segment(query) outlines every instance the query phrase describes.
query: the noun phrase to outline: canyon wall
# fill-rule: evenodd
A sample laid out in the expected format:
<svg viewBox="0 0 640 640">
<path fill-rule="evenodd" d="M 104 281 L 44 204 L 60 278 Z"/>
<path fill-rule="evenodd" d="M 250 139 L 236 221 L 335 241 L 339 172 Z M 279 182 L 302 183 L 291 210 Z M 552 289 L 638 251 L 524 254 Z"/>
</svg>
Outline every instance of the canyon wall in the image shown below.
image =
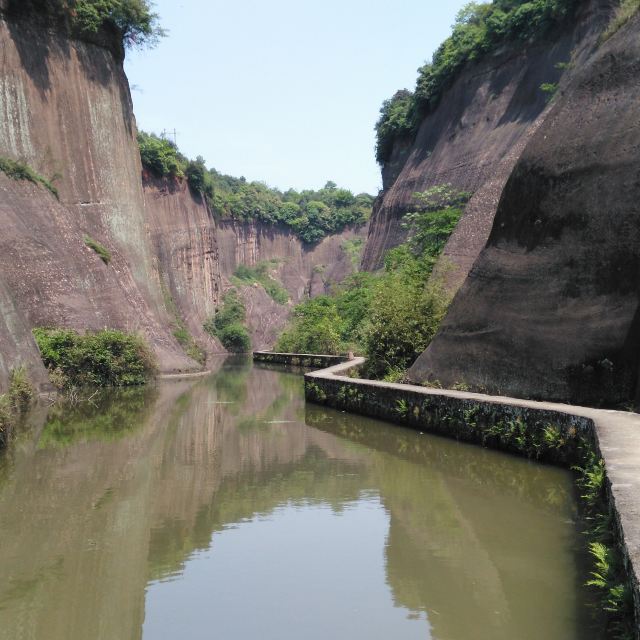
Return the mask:
<svg viewBox="0 0 640 640">
<path fill-rule="evenodd" d="M 574 68 L 543 122 L 529 141 L 505 187 L 488 242 L 457 295 L 438 335 L 410 372 L 412 380 L 439 379 L 444 385 L 459 382 L 508 395 L 607 405 L 636 401 L 640 345 L 639 319 L 640 263 L 640 175 L 638 171 L 640 128 L 638 119 L 640 59 L 640 16 L 636 16 L 609 39 L 601 43 L 584 63 Z"/>
<path fill-rule="evenodd" d="M 370 270 L 380 268 L 385 251 L 405 241 L 406 233 L 401 224 L 402 216 L 416 209 L 414 194 L 437 185 L 448 184 L 473 194 L 460 223 L 445 249 L 442 263 L 446 268 L 449 286 L 455 290 L 462 282 L 487 240 L 503 187 L 525 146 L 548 114 L 548 94 L 541 90 L 541 84 L 559 82 L 568 63 L 579 64 L 594 43 L 594 34 L 599 33 L 609 2 L 590 1 L 584 4 L 577 17 L 564 31 L 536 44 L 506 47 L 463 70 L 443 96 L 438 106 L 424 118 L 414 141 L 401 139 L 396 142 L 391 158 L 383 167 L 383 191 L 375 205 L 363 260 L 363 268 Z"/>
<path fill-rule="evenodd" d="M 221 345 L 202 330 L 202 323 L 213 315 L 234 270 L 242 263 L 254 265 L 261 261 L 280 260 L 273 273 L 288 289 L 292 304 L 277 306 L 261 288 L 241 288 L 248 305 L 249 323 L 258 348 L 270 347 L 289 316 L 291 306 L 307 294 L 316 294 L 354 269 L 341 243 L 354 236 L 353 232 L 326 239 L 315 248 L 307 248 L 287 230 L 254 223 L 221 223 L 219 227 L 205 202 L 182 181 L 159 180 L 142 173 L 129 85 L 123 70 L 121 50 L 110 41 L 91 43 L 70 39 L 58 27 L 34 19 L 7 15 L 0 0 L 0 156 L 27 164 L 54 185 L 57 195 L 40 184 L 12 179 L 0 171 L 0 217 L 4 231 L 0 237 L 0 393 L 6 389 L 10 369 L 26 364 L 37 387 L 47 386 L 47 378 L 30 330 L 37 326 L 66 327 L 84 331 L 108 327 L 143 334 L 155 352 L 162 373 L 199 371 L 202 365 L 188 357 L 173 333 L 184 327 L 207 354 L 224 351 Z M 112 256 L 107 265 L 85 242 L 90 239 L 104 245 Z"/>
<path fill-rule="evenodd" d="M 307 297 L 328 293 L 334 284 L 341 282 L 357 268 L 358 255 L 349 250 L 349 245 L 365 241 L 367 226 L 351 229 L 345 229 L 342 233 L 326 237 L 315 246 L 306 245 L 287 228 L 254 222 L 219 221 L 218 232 L 220 252 L 220 268 L 225 288 L 239 283 L 232 277 L 239 265 L 254 266 L 267 263 L 271 277 L 282 284 L 290 296 L 288 305 L 281 305 L 272 300 L 261 286 L 240 286 L 239 289 L 247 309 L 247 318 L 254 349 L 266 349 L 272 347 L 288 320 L 292 305 L 297 304 Z"/>
<path fill-rule="evenodd" d="M 151 342 L 163 371 L 195 370 L 198 364 L 186 357 L 170 332 L 170 318 L 161 295 L 159 275 L 146 226 L 135 125 L 128 85 L 120 62 L 110 50 L 96 45 L 70 40 L 43 25 L 0 16 L 0 46 L 2 54 L 2 72 L 0 76 L 0 155 L 24 162 L 55 183 L 59 199 L 43 187 L 0 175 L 0 214 L 4 229 L 0 241 L 0 287 L 17 317 L 14 326 L 29 329 L 34 326 L 64 326 L 80 329 L 117 328 L 140 332 Z M 6 380 L 7 368 L 29 362 L 38 381 L 43 377 L 33 340 L 24 330 L 9 329 L 3 336 L 0 378 Z M 113 256 L 108 266 L 84 243 L 87 236 L 104 244 Z"/>
</svg>

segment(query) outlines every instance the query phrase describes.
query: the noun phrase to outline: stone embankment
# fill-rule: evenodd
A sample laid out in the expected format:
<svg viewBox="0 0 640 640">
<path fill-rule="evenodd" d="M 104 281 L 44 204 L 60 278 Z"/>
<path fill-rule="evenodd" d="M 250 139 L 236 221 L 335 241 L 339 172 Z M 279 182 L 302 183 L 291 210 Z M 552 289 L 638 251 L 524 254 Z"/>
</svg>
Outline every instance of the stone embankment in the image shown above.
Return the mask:
<svg viewBox="0 0 640 640">
<path fill-rule="evenodd" d="M 281 353 L 269 351 L 257 351 L 252 353 L 254 362 L 273 364 L 279 364 L 291 366 L 306 367 L 331 367 L 343 363 L 350 358 L 346 356 L 307 354 L 303 354 Z"/>
<path fill-rule="evenodd" d="M 640 638 L 640 475 L 640 415 L 631 413 L 544 402 L 538 402 L 459 391 L 436 389 L 348 377 L 364 363 L 363 357 L 305 375 L 305 394 L 308 401 L 400 424 L 423 431 L 489 446 L 568 466 L 575 464 L 581 443 L 589 443 L 604 462 L 608 497 L 617 529 L 616 534 L 633 593 L 636 638 Z"/>
</svg>

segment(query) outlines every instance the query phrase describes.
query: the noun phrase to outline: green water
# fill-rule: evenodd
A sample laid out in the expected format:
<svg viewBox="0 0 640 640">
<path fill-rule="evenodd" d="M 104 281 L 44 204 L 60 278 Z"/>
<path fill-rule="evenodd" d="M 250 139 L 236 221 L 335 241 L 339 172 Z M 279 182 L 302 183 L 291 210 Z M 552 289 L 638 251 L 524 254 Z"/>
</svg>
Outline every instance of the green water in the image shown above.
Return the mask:
<svg viewBox="0 0 640 640">
<path fill-rule="evenodd" d="M 582 585 L 574 493 L 569 473 L 477 448 L 305 404 L 301 376 L 253 367 L 249 363 L 228 361 L 217 374 L 200 381 L 161 383 L 157 388 L 113 394 L 76 408 L 41 409 L 0 459 L 0 640 L 310 639 L 583 640 L 594 639 Z"/>
</svg>

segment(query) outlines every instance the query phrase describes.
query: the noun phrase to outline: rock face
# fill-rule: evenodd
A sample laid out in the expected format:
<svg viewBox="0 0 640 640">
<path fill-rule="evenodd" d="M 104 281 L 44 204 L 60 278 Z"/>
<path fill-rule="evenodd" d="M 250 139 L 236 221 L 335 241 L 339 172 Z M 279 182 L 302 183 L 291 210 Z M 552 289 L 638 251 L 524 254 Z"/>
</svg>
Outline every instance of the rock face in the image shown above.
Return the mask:
<svg viewBox="0 0 640 640">
<path fill-rule="evenodd" d="M 310 251 L 287 231 L 252 225 L 217 224 L 204 202 L 183 183 L 157 180 L 142 174 L 129 88 L 118 47 L 75 41 L 42 23 L 3 15 L 4 3 L 0 0 L 0 156 L 22 161 L 55 184 L 60 199 L 41 186 L 0 175 L 0 394 L 6 389 L 9 371 L 16 366 L 29 365 L 31 378 L 40 386 L 48 381 L 30 330 L 36 326 L 59 326 L 92 331 L 107 327 L 142 333 L 154 349 L 162 373 L 197 371 L 202 367 L 188 356 L 173 335 L 177 324 L 184 325 L 207 353 L 222 352 L 222 346 L 203 331 L 201 323 L 212 315 L 235 267 L 244 261 L 251 265 L 263 260 L 284 259 L 275 271 L 297 303 L 305 292 L 318 294 L 330 279 L 340 279 L 353 268 L 347 254 L 340 245 L 354 234 L 328 239 Z M 288 317 L 290 306 L 275 305 L 261 288 L 245 292 L 249 305 L 249 321 L 259 348 L 271 346 Z M 88 237 L 104 245 L 113 256 L 108 266 L 85 244 Z"/>
<path fill-rule="evenodd" d="M 23 326 L 57 325 L 83 329 L 116 328 L 141 331 L 152 344 L 163 371 L 196 369 L 197 364 L 186 357 L 169 331 L 169 319 L 159 287 L 159 277 L 146 228 L 134 121 L 128 86 L 121 64 L 110 51 L 96 45 L 72 41 L 45 28 L 21 20 L 9 21 L 0 18 L 0 46 L 2 50 L 2 73 L 0 77 L 0 155 L 24 161 L 45 177 L 54 177 L 60 201 L 42 187 L 0 176 L 0 215 L 4 225 L 0 242 L 0 279 Z M 28 336 L 12 348 L 3 346 L 3 354 L 12 353 L 0 366 L 0 378 L 6 377 L 6 370 L 22 361 L 33 362 L 35 345 Z M 104 244 L 112 252 L 113 260 L 107 267 L 84 242 L 86 235 Z"/>
<path fill-rule="evenodd" d="M 529 46 L 504 49 L 463 71 L 443 97 L 437 108 L 424 119 L 414 142 L 399 140 L 383 170 L 384 189 L 375 206 L 363 260 L 363 269 L 372 270 L 380 267 L 385 252 L 404 241 L 406 236 L 399 220 L 407 213 L 415 210 L 414 194 L 434 186 L 448 183 L 457 188 L 474 194 L 460 223 L 445 249 L 444 262 L 452 264 L 446 275 L 453 290 L 462 282 L 487 240 L 502 190 L 523 149 L 547 115 L 547 95 L 540 88 L 542 83 L 557 83 L 564 72 L 558 66 L 581 54 L 583 43 L 588 42 L 598 23 L 599 2 L 587 2 L 570 28 L 548 40 Z"/>
<path fill-rule="evenodd" d="M 254 349 L 266 349 L 272 347 L 288 320 L 292 305 L 297 304 L 307 297 L 328 293 L 333 285 L 342 281 L 355 270 L 359 258 L 349 251 L 349 246 L 365 240 L 367 228 L 347 229 L 340 234 L 326 237 L 315 246 L 307 246 L 288 229 L 251 222 L 219 221 L 218 240 L 220 251 L 220 268 L 225 288 L 231 287 L 233 275 L 239 265 L 255 266 L 262 263 L 268 263 L 270 275 L 284 286 L 290 297 L 289 305 L 281 305 L 272 300 L 261 286 L 245 286 L 240 288 L 247 310 L 248 322 Z"/>
<path fill-rule="evenodd" d="M 511 395 L 593 404 L 614 404 L 638 399 L 637 386 L 640 351 L 640 174 L 638 168 L 640 129 L 637 109 L 640 102 L 640 42 L 638 38 L 640 15 L 599 46 L 584 63 L 576 67 L 542 123 L 525 148 L 505 188 L 488 243 L 456 297 L 439 334 L 409 373 L 414 380 L 437 379 L 446 384 L 460 382 Z"/>
</svg>

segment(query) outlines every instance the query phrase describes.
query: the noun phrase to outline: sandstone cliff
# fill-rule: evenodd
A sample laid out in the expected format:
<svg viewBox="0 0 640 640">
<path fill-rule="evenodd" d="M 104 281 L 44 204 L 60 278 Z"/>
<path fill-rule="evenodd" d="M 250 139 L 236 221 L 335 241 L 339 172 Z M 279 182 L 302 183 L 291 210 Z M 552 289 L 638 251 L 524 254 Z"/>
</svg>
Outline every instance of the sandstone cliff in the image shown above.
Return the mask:
<svg viewBox="0 0 640 640">
<path fill-rule="evenodd" d="M 640 59 L 640 16 L 636 16 L 572 72 L 542 124 L 529 141 L 504 189 L 490 238 L 450 309 L 438 336 L 410 372 L 413 379 L 435 378 L 446 384 L 459 381 L 505 394 L 593 404 L 627 402 L 637 396 L 640 337 L 638 330 L 640 242 L 638 219 L 640 195 L 637 161 L 640 148 L 638 118 Z"/>
<path fill-rule="evenodd" d="M 202 367 L 189 357 L 173 335 L 177 327 L 184 326 L 207 353 L 223 352 L 222 346 L 203 331 L 202 323 L 213 314 L 237 264 L 279 259 L 274 275 L 284 283 L 294 303 L 306 293 L 318 294 L 329 280 L 339 280 L 352 270 L 352 263 L 340 244 L 354 233 L 329 238 L 310 250 L 288 231 L 255 224 L 216 223 L 203 199 L 189 191 L 186 182 L 158 180 L 142 173 L 128 83 L 122 67 L 122 51 L 108 42 L 77 42 L 44 22 L 5 15 L 0 1 L 0 156 L 24 162 L 55 184 L 60 199 L 40 185 L 13 180 L 0 171 L 0 216 L 3 232 L 0 238 L 0 394 L 6 387 L 9 370 L 27 363 L 32 379 L 40 386 L 47 381 L 31 331 L 34 326 L 59 326 L 95 330 L 107 327 L 142 333 L 155 351 L 162 373 L 196 371 Z M 285 323 L 291 306 L 276 305 L 261 288 L 245 288 L 250 324 L 257 347 L 270 347 Z M 85 243 L 87 237 L 107 247 L 113 259 L 107 265 Z"/>
<path fill-rule="evenodd" d="M 108 48 L 67 39 L 42 25 L 2 18 L 0 22 L 0 45 L 2 53 L 2 72 L 0 76 L 0 155 L 24 161 L 46 177 L 54 176 L 60 200 L 44 189 L 25 182 L 17 182 L 0 175 L 0 216 L 4 224 L 0 244 L 0 280 L 17 318 L 13 326 L 29 329 L 36 325 L 65 326 L 81 329 L 117 328 L 140 331 L 147 337 L 157 354 L 161 368 L 166 371 L 195 369 L 198 365 L 186 357 L 170 332 L 170 319 L 161 296 L 159 275 L 146 227 L 133 113 L 127 81 L 120 62 Z M 39 367 L 31 337 L 13 328 L 3 337 L 0 379 L 5 378 L 7 369 L 23 361 Z M 108 267 L 84 244 L 85 235 L 99 241 L 111 251 L 113 258 Z"/>
<path fill-rule="evenodd" d="M 546 117 L 548 96 L 540 88 L 542 83 L 558 83 L 568 62 L 581 59 L 585 48 L 593 44 L 593 33 L 601 30 L 602 14 L 609 2 L 586 2 L 571 27 L 545 41 L 527 46 L 507 47 L 466 68 L 444 94 L 438 106 L 424 118 L 414 141 L 403 139 L 396 141 L 391 158 L 383 167 L 383 190 L 375 205 L 363 260 L 363 268 L 370 270 L 380 267 L 384 252 L 406 239 L 400 220 L 407 212 L 415 210 L 414 193 L 436 185 L 449 183 L 460 189 L 474 194 L 458 227 L 445 249 L 444 261 L 454 267 L 448 271 L 449 284 L 454 289 L 462 282 L 487 240 L 502 190 L 524 147 Z"/>
<path fill-rule="evenodd" d="M 356 239 L 364 240 L 368 228 L 346 229 L 340 234 L 329 236 L 314 246 L 305 245 L 289 229 L 252 222 L 220 221 L 218 229 L 220 256 L 220 267 L 225 288 L 231 286 L 233 274 L 239 265 L 255 266 L 261 263 L 269 263 L 271 276 L 283 285 L 290 297 L 289 305 L 281 305 L 272 300 L 261 286 L 249 286 L 239 287 L 247 308 L 248 322 L 254 349 L 271 348 L 288 321 L 292 305 L 299 303 L 305 297 L 328 293 L 333 285 L 340 282 L 353 272 L 356 266 L 346 244 Z"/>
</svg>

